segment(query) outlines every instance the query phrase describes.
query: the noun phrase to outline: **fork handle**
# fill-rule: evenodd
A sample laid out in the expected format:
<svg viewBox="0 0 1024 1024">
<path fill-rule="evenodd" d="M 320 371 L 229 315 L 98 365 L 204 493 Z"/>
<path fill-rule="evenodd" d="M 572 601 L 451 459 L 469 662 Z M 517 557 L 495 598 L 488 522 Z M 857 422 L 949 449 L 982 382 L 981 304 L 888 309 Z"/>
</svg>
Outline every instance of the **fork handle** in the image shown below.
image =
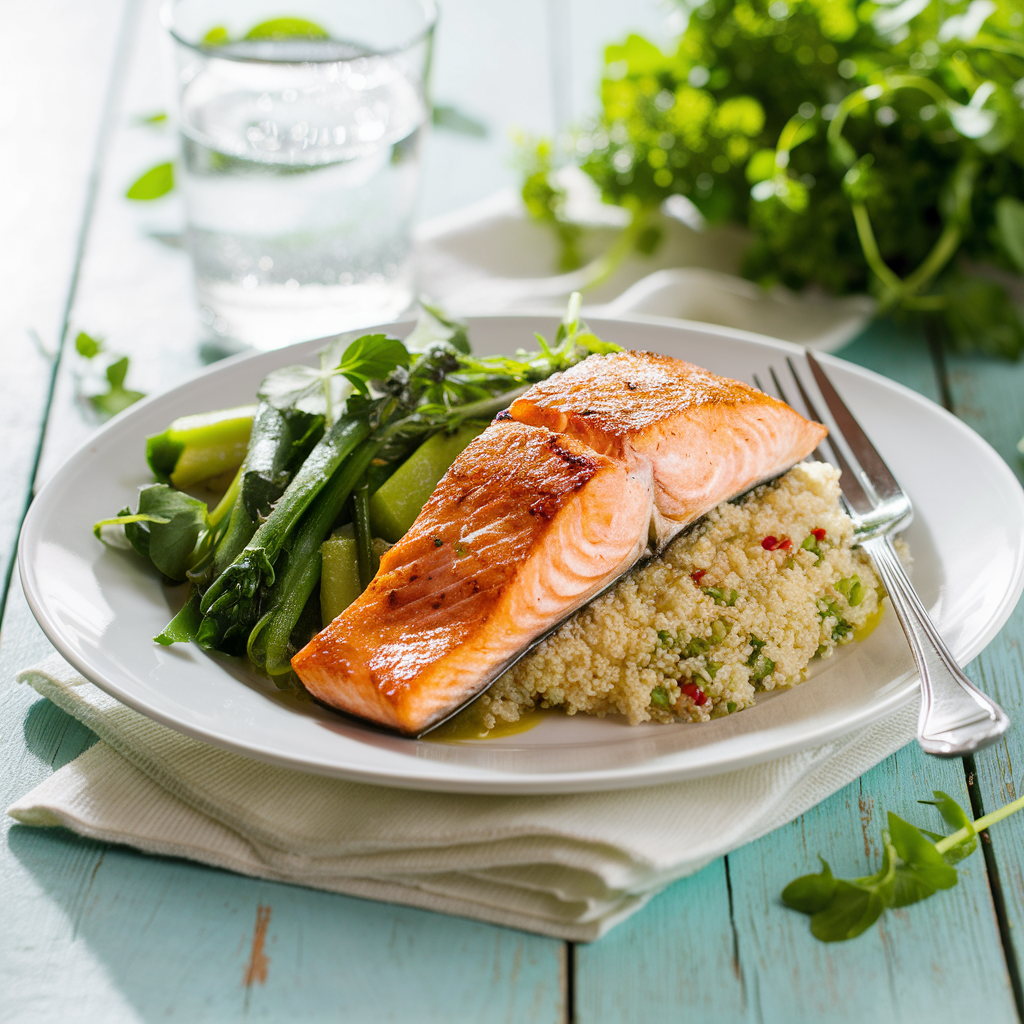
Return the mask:
<svg viewBox="0 0 1024 1024">
<path fill-rule="evenodd" d="M 959 668 L 936 629 L 907 576 L 889 536 L 874 536 L 862 542 L 861 546 L 871 557 L 881 577 L 911 648 L 921 679 L 922 704 L 918 725 L 918 741 L 926 753 L 943 757 L 964 756 L 995 742 L 1009 727 L 1009 718 L 1000 706 L 978 690 Z"/>
</svg>

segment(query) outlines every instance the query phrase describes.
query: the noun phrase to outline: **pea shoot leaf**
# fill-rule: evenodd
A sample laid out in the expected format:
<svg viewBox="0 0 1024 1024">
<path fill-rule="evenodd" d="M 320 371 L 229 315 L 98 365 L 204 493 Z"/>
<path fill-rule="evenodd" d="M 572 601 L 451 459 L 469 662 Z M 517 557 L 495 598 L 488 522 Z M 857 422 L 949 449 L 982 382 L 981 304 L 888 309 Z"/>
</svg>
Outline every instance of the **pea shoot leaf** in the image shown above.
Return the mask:
<svg viewBox="0 0 1024 1024">
<path fill-rule="evenodd" d="M 788 907 L 810 916 L 811 933 L 822 942 L 843 941 L 860 935 L 888 909 L 910 905 L 956 885 L 958 878 L 954 864 L 975 850 L 977 841 L 974 823 L 957 803 L 946 792 L 934 791 L 932 801 L 920 801 L 935 806 L 947 824 L 957 832 L 963 830 L 966 836 L 951 844 L 944 837 L 912 825 L 891 812 L 887 816 L 887 829 L 882 832 L 882 865 L 875 875 L 852 879 L 836 879 L 825 859 L 819 856 L 822 866 L 821 872 L 800 877 L 787 885 L 782 893 L 782 900 Z M 1002 816 L 1014 808 L 1009 807 L 995 814 Z"/>
<path fill-rule="evenodd" d="M 131 185 L 125 194 L 127 198 L 138 201 L 147 201 L 159 198 L 171 191 L 174 186 L 174 180 L 173 163 L 167 162 L 158 165 L 148 170 Z"/>
<path fill-rule="evenodd" d="M 103 347 L 103 340 L 95 338 L 84 332 L 79 332 L 75 340 L 75 346 L 77 353 L 87 359 L 92 359 L 102 351 Z"/>
<path fill-rule="evenodd" d="M 153 484 L 140 489 L 138 511 L 133 514 L 126 508 L 116 517 L 94 524 L 94 534 L 102 540 L 102 527 L 122 524 L 126 537 L 137 552 L 150 561 L 165 576 L 178 581 L 185 580 L 189 559 L 196 547 L 200 534 L 210 528 L 207 506 L 203 502 L 164 484 Z"/>
<path fill-rule="evenodd" d="M 101 393 L 89 396 L 89 401 L 97 412 L 106 418 L 119 413 L 144 397 L 144 393 L 125 388 L 124 384 L 129 364 L 128 356 L 124 356 L 111 363 L 106 369 L 105 373 L 109 389 Z"/>
</svg>

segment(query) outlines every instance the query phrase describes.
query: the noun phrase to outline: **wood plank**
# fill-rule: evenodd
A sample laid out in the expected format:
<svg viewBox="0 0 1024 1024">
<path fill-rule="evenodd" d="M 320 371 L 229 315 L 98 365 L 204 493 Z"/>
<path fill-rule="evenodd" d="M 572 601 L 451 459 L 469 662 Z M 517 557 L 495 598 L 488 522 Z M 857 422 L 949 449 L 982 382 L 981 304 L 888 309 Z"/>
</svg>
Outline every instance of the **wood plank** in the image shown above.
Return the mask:
<svg viewBox="0 0 1024 1024">
<path fill-rule="evenodd" d="M 1014 771 L 1024 763 L 1024 691 L 1020 685 L 1024 674 L 1024 606 L 1019 604 L 1000 634 L 965 671 L 1004 707 L 1014 724 L 1002 743 L 979 753 L 974 757 L 981 808 L 989 812 L 1018 797 L 1022 791 L 1021 781 Z M 1024 462 L 1015 445 L 1024 434 L 1024 364 L 978 358 L 951 357 L 947 360 L 954 411 L 994 446 L 1020 480 L 1024 482 Z M 992 827 L 990 851 L 997 897 L 1004 900 L 1007 930 L 1004 938 L 1014 961 L 1020 996 L 1019 978 L 1024 972 L 1024 837 L 1024 820 L 1019 815 Z"/>
<path fill-rule="evenodd" d="M 605 1022 L 716 1021 L 924 1021 L 940 1014 L 973 1013 L 1001 1021 L 1014 1019 L 1013 994 L 1004 961 L 983 858 L 978 854 L 964 867 L 960 886 L 923 904 L 890 915 L 857 941 L 831 946 L 813 940 L 805 917 L 783 908 L 778 895 L 791 878 L 818 868 L 816 853 L 823 853 L 839 874 L 855 875 L 876 869 L 878 832 L 887 809 L 926 826 L 930 809 L 915 804 L 938 787 L 967 805 L 968 797 L 961 763 L 928 759 L 912 744 L 791 824 L 728 856 L 729 893 L 724 893 L 726 869 L 721 860 L 693 878 L 678 883 L 602 941 L 576 950 L 576 1000 L 579 1024 Z M 884 323 L 871 328 L 839 354 L 890 376 L 936 400 L 941 393 L 924 338 Z"/>
<path fill-rule="evenodd" d="M 0 493 L 0 588 L 6 580 L 35 465 L 49 395 L 55 355 L 60 343 L 96 157 L 124 6 L 123 0 L 100 0 L 87 6 L 70 0 L 43 0 L 5 9 L 4 32 L 0 36 L 0 133 L 9 147 L 8 158 L 0 163 L 0 239 L 0 272 L 4 298 L 0 334 L 0 435 L 5 442 L 0 453 L 0 476 L 6 484 Z M 46 25 L 45 42 L 37 30 Z"/>
</svg>

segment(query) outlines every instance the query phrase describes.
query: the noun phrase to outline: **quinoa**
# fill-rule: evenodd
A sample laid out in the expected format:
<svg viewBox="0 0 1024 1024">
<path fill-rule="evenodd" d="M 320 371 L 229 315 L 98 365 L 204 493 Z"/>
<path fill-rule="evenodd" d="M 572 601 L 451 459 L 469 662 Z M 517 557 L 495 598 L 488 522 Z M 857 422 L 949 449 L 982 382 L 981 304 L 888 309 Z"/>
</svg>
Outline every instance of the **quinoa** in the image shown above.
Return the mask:
<svg viewBox="0 0 1024 1024">
<path fill-rule="evenodd" d="M 853 523 L 839 506 L 839 471 L 824 463 L 799 464 L 781 477 L 711 511 L 657 557 L 619 582 L 611 591 L 589 604 L 498 680 L 473 708 L 485 728 L 518 720 L 522 710 L 556 706 L 569 714 L 622 715 L 633 725 L 644 722 L 705 721 L 753 706 L 757 692 L 801 682 L 813 657 L 827 658 L 879 618 L 881 585 L 867 557 L 853 543 Z"/>
</svg>

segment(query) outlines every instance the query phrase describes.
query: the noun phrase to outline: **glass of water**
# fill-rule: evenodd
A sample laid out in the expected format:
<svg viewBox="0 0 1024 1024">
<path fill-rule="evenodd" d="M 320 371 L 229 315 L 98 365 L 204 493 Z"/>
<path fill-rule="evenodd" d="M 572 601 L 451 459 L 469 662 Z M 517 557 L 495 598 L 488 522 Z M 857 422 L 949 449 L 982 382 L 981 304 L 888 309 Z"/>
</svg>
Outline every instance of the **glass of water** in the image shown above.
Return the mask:
<svg viewBox="0 0 1024 1024">
<path fill-rule="evenodd" d="M 416 292 L 409 233 L 418 191 L 420 146 L 430 110 L 426 91 L 436 10 L 432 0 L 296 0 L 301 5 L 283 17 L 281 0 L 172 0 L 162 9 L 175 69 L 173 108 L 183 147 L 176 173 L 186 204 L 188 246 L 193 260 L 202 318 L 215 334 L 264 349 L 394 319 L 410 305 Z"/>
</svg>

